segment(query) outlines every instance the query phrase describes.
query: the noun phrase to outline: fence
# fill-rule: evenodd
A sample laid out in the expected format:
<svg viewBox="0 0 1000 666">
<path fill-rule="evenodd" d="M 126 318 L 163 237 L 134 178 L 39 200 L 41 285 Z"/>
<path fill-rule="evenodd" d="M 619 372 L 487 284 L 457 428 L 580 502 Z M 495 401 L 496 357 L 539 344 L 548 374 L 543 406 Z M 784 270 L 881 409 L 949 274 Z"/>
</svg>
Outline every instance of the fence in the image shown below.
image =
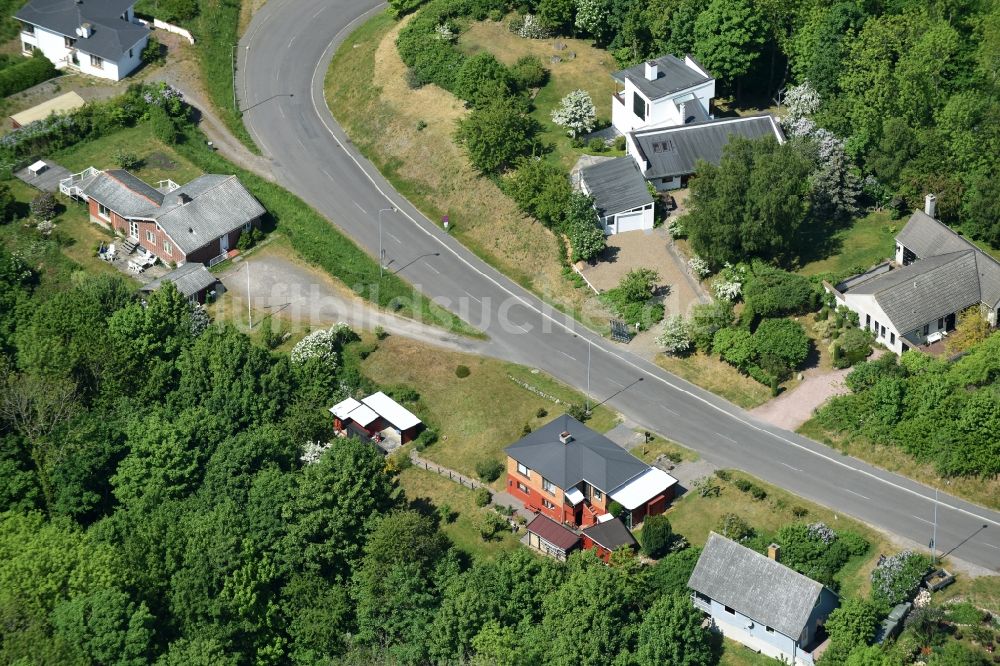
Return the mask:
<svg viewBox="0 0 1000 666">
<path fill-rule="evenodd" d="M 149 25 L 151 23 L 154 28 L 166 31 L 171 33 L 180 35 L 189 41 L 192 46 L 195 42 L 193 35 L 188 30 L 154 18 L 150 21 L 145 19 L 136 18 L 137 21 L 145 25 Z"/>
<path fill-rule="evenodd" d="M 448 468 L 438 465 L 420 457 L 413 453 L 411 459 L 414 465 L 429 471 L 437 473 L 442 476 L 446 477 L 450 480 L 473 490 L 486 487 L 485 485 Z"/>
</svg>

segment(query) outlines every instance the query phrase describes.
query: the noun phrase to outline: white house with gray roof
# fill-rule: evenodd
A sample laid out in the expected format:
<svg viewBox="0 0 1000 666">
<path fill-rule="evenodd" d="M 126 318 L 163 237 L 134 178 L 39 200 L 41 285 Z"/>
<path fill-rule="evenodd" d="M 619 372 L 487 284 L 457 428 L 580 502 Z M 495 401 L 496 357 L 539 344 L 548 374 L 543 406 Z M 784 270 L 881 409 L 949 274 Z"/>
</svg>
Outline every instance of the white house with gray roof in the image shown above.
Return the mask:
<svg viewBox="0 0 1000 666">
<path fill-rule="evenodd" d="M 599 220 L 606 235 L 638 230 L 651 230 L 654 225 L 654 201 L 647 187 L 645 179 L 638 170 L 634 160 L 628 157 L 622 157 L 602 161 L 581 170 L 580 186 L 583 192 L 593 197 Z"/>
<path fill-rule="evenodd" d="M 862 274 L 851 277 L 835 285 L 824 283 L 824 287 L 836 297 L 837 303 L 846 306 L 858 314 L 861 326 L 871 331 L 879 342 L 897 354 L 940 342 L 956 325 L 957 314 L 970 307 L 978 307 L 981 315 L 993 327 L 997 326 L 1000 307 L 1000 263 L 933 217 L 935 200 L 929 195 L 924 211 L 916 211 L 897 236 L 894 260 L 885 262 Z"/>
<path fill-rule="evenodd" d="M 618 132 L 624 135 L 642 128 L 671 126 L 709 119 L 711 101 L 715 93 L 715 81 L 711 74 L 689 55 L 682 60 L 669 54 L 611 74 L 617 86 L 612 99 L 612 124 Z"/>
<path fill-rule="evenodd" d="M 169 180 L 160 181 L 155 188 L 125 170 L 116 169 L 101 171 L 92 167 L 60 181 L 61 192 L 89 203 L 91 221 L 113 229 L 137 246 L 141 246 L 165 263 L 183 264 L 187 262 L 210 263 L 235 248 L 241 235 L 257 224 L 266 211 L 235 175 L 205 174 L 181 186 Z"/>
<path fill-rule="evenodd" d="M 149 28 L 136 20 L 134 10 L 135 0 L 29 0 L 14 16 L 21 24 L 20 36 L 22 53 L 29 56 L 39 49 L 59 69 L 72 69 L 96 77 L 118 81 L 138 67 L 141 61 L 141 52 L 148 42 Z"/>
<path fill-rule="evenodd" d="M 821 584 L 781 564 L 779 547 L 772 544 L 766 556 L 713 532 L 710 535 L 688 582 L 694 605 L 709 615 L 714 629 L 754 650 L 787 663 L 802 666 L 812 666 L 814 662 L 812 653 L 825 635 L 821 628 L 829 615 L 840 603 L 837 595 Z"/>
</svg>

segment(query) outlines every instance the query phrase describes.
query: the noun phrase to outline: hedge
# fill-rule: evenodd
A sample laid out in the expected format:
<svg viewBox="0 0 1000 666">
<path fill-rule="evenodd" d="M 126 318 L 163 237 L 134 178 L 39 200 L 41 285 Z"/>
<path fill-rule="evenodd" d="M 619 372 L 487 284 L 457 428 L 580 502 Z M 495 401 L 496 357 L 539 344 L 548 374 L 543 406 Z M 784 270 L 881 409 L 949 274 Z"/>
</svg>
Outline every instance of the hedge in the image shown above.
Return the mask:
<svg viewBox="0 0 1000 666">
<path fill-rule="evenodd" d="M 15 65 L 0 70 L 0 96 L 5 97 L 20 92 L 45 81 L 55 76 L 57 71 L 53 64 L 43 55 L 40 50 L 36 50 L 33 56 Z"/>
</svg>

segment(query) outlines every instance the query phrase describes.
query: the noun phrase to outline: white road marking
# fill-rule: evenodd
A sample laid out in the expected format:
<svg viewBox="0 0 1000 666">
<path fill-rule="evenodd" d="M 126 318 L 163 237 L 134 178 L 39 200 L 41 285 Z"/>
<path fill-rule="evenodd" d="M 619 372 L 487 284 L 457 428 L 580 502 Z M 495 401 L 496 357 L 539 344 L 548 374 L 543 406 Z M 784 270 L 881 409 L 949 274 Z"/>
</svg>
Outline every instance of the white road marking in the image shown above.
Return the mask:
<svg viewBox="0 0 1000 666">
<path fill-rule="evenodd" d="M 640 366 L 635 362 L 622 356 L 614 350 L 603 347 L 603 338 L 575 320 L 573 328 L 534 305 L 474 265 L 443 240 L 439 234 L 428 230 L 407 212 L 397 206 L 401 213 L 413 222 L 420 231 L 434 239 L 457 260 L 495 286 L 568 333 L 576 333 L 575 327 L 585 330 L 596 339 L 601 340 L 596 345 L 600 350 L 674 390 L 682 393 L 748 428 L 767 435 L 837 466 L 857 472 L 875 481 L 889 486 L 897 490 L 928 501 L 934 501 L 929 495 L 881 477 L 871 471 L 859 468 L 835 457 L 813 449 L 767 429 L 725 409 L 706 398 Z M 361 14 L 345 26 L 335 35 L 315 66 L 310 84 L 310 96 L 316 115 L 339 146 L 350 158 L 376 189 L 389 201 L 394 201 L 379 185 L 368 171 L 341 141 L 319 109 L 316 93 L 317 89 L 316 81 L 327 55 L 337 46 L 341 35 L 351 29 L 353 25 L 369 15 L 382 10 L 381 5 Z M 1000 521 L 989 518 L 972 511 L 940 501 L 941 506 L 1000 527 Z M 328 113 L 329 108 L 321 94 Z M 523 325 L 519 327 L 528 332 Z"/>
<path fill-rule="evenodd" d="M 872 499 L 868 497 L 856 492 L 846 488 L 842 488 L 847 492 L 857 496 L 869 501 Z"/>
<path fill-rule="evenodd" d="M 335 179 L 333 177 L 326 169 L 322 168 L 321 169 L 323 172 L 331 181 Z"/>
<path fill-rule="evenodd" d="M 481 299 L 480 299 L 473 295 L 467 290 L 462 289 L 468 296 L 477 302 L 482 303 Z"/>
<path fill-rule="evenodd" d="M 995 545 L 987 543 L 985 545 L 992 548 L 999 550 L 1000 550 L 1000 546 Z"/>
<path fill-rule="evenodd" d="M 576 362 L 577 359 L 571 355 L 561 350 L 559 350 L 560 353 Z"/>
<path fill-rule="evenodd" d="M 799 469 L 787 464 L 788 463 L 781 462 L 779 463 L 797 472 L 803 471 Z"/>
<path fill-rule="evenodd" d="M 440 274 L 440 271 L 437 269 L 432 265 L 425 261 L 423 263 L 431 270 L 436 274 Z"/>
<path fill-rule="evenodd" d="M 399 240 L 400 239 L 390 232 L 386 231 L 386 235 L 393 239 L 396 243 L 402 245 L 402 242 Z"/>
<path fill-rule="evenodd" d="M 625 385 L 613 379 L 609 378 L 607 380 L 621 388 L 625 388 Z"/>
<path fill-rule="evenodd" d="M 286 118 L 286 115 L 282 106 L 282 105 L 279 104 L 278 107 L 279 112 L 282 117 L 282 118 Z"/>
<path fill-rule="evenodd" d="M 289 41 L 287 48 L 290 50 L 292 47 L 292 45 L 297 36 L 298 35 L 293 35 Z"/>
<path fill-rule="evenodd" d="M 359 204 L 355 201 L 352 200 L 352 203 L 363 213 L 367 215 L 367 213 L 365 209 Z"/>
<path fill-rule="evenodd" d="M 327 9 L 327 7 L 324 7 L 319 10 L 313 14 L 312 19 L 316 19 L 321 13 Z"/>
<path fill-rule="evenodd" d="M 662 407 L 663 410 L 674 416 L 679 416 L 679 413 L 671 409 L 666 407 Z M 624 388 L 624 386 L 621 387 Z"/>
<path fill-rule="evenodd" d="M 736 444 L 737 442 L 736 440 L 730 437 L 723 435 L 719 433 L 715 433 L 716 436 L 733 444 Z"/>
<path fill-rule="evenodd" d="M 931 525 L 935 524 L 933 522 L 919 516 L 917 516 L 913 514 L 911 514 L 911 518 L 912 517 L 923 522 L 927 524 Z"/>
</svg>

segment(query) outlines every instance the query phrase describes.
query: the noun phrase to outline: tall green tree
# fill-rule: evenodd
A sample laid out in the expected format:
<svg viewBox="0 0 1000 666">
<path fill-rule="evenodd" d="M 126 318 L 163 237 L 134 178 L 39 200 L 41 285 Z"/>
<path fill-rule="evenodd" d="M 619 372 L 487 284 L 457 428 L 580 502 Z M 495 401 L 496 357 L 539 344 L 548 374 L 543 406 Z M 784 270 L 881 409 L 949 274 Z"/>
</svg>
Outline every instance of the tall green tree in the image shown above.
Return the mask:
<svg viewBox="0 0 1000 666">
<path fill-rule="evenodd" d="M 762 54 L 765 42 L 766 26 L 758 4 L 749 0 L 712 0 L 695 21 L 695 38 L 694 51 L 702 64 L 726 85 L 735 90 L 738 99 L 743 80 L 750 72 Z"/>
<path fill-rule="evenodd" d="M 644 614 L 638 630 L 636 660 L 639 666 L 658 666 L 664 664 L 675 666 L 697 666 L 712 663 L 714 659 L 710 636 L 702 627 L 703 614 L 693 606 L 687 594 L 662 595 Z"/>
</svg>

